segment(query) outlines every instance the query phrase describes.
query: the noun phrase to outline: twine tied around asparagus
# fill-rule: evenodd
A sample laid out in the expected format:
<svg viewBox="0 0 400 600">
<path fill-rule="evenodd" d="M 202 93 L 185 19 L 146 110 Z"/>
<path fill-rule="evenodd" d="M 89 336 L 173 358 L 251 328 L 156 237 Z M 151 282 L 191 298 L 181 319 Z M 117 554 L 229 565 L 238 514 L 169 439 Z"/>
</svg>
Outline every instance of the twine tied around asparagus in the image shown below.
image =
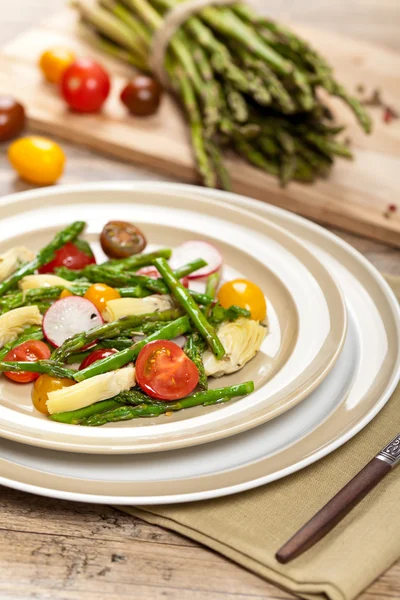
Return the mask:
<svg viewBox="0 0 400 600">
<path fill-rule="evenodd" d="M 164 18 L 164 21 L 161 27 L 154 32 L 153 36 L 149 61 L 149 65 L 152 71 L 163 86 L 171 89 L 171 84 L 164 66 L 166 53 L 171 39 L 175 33 L 186 20 L 203 9 L 209 6 L 221 6 L 235 4 L 238 0 L 189 0 L 186 2 L 178 5 L 168 11 Z"/>
</svg>

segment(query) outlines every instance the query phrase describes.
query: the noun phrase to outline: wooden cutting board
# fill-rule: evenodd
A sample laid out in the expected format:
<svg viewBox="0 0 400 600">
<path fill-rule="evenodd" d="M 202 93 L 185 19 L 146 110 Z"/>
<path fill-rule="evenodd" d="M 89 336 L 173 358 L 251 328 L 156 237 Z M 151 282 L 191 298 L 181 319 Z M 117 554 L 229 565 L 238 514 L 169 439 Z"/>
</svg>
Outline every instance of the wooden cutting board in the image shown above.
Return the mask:
<svg viewBox="0 0 400 600">
<path fill-rule="evenodd" d="M 61 136 L 66 139 L 169 174 L 181 181 L 196 182 L 197 177 L 193 162 L 185 124 L 179 109 L 171 98 L 165 95 L 160 111 L 154 118 L 140 119 L 128 116 L 118 97 L 125 80 L 133 71 L 128 67 L 99 54 L 80 40 L 76 34 L 75 14 L 71 11 L 66 11 L 23 34 L 3 48 L 0 58 L 0 93 L 13 93 L 26 105 L 31 124 L 42 132 Z M 400 247 L 400 119 L 387 124 L 383 123 L 382 108 L 371 108 L 375 123 L 373 135 L 365 136 L 354 123 L 351 113 L 338 100 L 332 100 L 332 106 L 340 121 L 348 124 L 348 130 L 355 156 L 353 161 L 338 160 L 329 178 L 310 185 L 292 183 L 283 191 L 274 178 L 238 160 L 230 161 L 235 191 L 285 208 L 320 222 L 348 230 Z M 400 56 L 392 51 L 330 33 L 295 25 L 295 29 L 313 43 L 331 62 L 337 70 L 337 77 L 354 93 L 358 84 L 363 83 L 368 93 L 378 87 L 385 101 L 400 111 Z M 113 74 L 113 92 L 103 112 L 97 115 L 79 115 L 68 112 L 54 87 L 44 82 L 37 66 L 37 60 L 43 50 L 54 45 L 62 45 L 73 48 L 81 55 L 89 55 L 102 61 Z M 399 204 L 398 211 L 389 218 L 385 217 L 388 204 Z"/>
</svg>

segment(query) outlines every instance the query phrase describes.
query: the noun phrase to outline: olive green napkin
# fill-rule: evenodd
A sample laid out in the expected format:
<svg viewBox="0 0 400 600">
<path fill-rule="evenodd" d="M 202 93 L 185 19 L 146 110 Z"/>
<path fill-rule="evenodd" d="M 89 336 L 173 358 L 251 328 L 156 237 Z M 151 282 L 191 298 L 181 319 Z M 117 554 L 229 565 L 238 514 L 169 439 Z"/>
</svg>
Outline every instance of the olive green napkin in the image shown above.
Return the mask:
<svg viewBox="0 0 400 600">
<path fill-rule="evenodd" d="M 343 447 L 317 463 L 295 474 L 255 490 L 219 499 L 186 504 L 149 507 L 117 507 L 122 510 L 155 524 L 171 529 L 206 545 L 273 583 L 307 599 L 352 600 L 400 557 L 400 521 L 398 509 L 400 494 L 400 467 L 392 472 L 325 538 L 303 555 L 287 565 L 280 565 L 273 556 L 282 544 L 357 473 L 400 429 L 400 386 L 398 386 L 390 401 L 369 426 Z M 400 277 L 387 279 L 400 299 Z"/>
</svg>

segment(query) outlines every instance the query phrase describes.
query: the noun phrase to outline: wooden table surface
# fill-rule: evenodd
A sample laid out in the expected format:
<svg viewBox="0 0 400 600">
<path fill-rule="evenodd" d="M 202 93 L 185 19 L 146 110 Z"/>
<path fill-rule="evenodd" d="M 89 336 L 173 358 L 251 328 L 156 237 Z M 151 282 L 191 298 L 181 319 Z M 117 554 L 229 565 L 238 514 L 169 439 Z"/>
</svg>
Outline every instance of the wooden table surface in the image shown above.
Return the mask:
<svg viewBox="0 0 400 600">
<path fill-rule="evenodd" d="M 216 554 L 183 537 L 146 523 L 106 506 L 86 505 L 42 498 L 0 487 L 0 599 L 5 600 L 119 600 L 125 598 L 149 600 L 216 600 L 223 598 L 235 600 L 276 599 L 289 599 L 293 596 L 269 584 Z M 304 22 L 389 46 L 400 51 L 400 13 L 398 0 L 338 0 L 331 2 L 324 0 L 268 0 L 270 14 L 283 19 Z M 110 179 L 116 180 L 139 179 L 165 180 L 167 178 L 61 142 L 68 159 L 64 183 Z M 63 0 L 13 0 L 2 13 L 0 25 L 0 45 L 63 5 Z M 359 250 L 381 271 L 400 275 L 400 252 L 355 236 L 336 232 Z M 384 600 L 400 598 L 400 561 L 361 595 L 362 600 Z M 6 157 L 6 147 L 0 145 L 0 195 L 29 188 L 10 170 Z M 265 0 L 257 0 L 261 7 Z"/>
</svg>

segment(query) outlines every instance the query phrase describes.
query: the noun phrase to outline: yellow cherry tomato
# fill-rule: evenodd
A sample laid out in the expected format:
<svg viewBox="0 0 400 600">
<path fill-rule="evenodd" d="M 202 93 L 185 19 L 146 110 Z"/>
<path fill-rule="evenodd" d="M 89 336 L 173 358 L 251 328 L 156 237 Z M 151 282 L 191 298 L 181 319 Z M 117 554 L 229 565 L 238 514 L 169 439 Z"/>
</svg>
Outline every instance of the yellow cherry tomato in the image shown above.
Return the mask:
<svg viewBox="0 0 400 600">
<path fill-rule="evenodd" d="M 64 298 L 75 295 L 67 289 L 65 289 L 60 293 L 59 298 L 60 299 Z"/>
<path fill-rule="evenodd" d="M 251 314 L 251 318 L 260 321 L 265 320 L 267 311 L 265 298 L 261 289 L 251 281 L 243 279 L 236 279 L 223 284 L 218 293 L 218 300 L 224 308 L 228 308 L 233 305 L 249 310 Z"/>
<path fill-rule="evenodd" d="M 84 295 L 84 297 L 92 302 L 101 313 L 105 310 L 107 301 L 117 299 L 122 297 L 117 290 L 103 283 L 97 283 L 90 286 Z"/>
<path fill-rule="evenodd" d="M 51 83 L 59 83 L 62 75 L 65 70 L 75 59 L 75 54 L 67 48 L 57 47 L 46 50 L 41 56 L 39 62 L 39 66 L 47 81 Z"/>
<path fill-rule="evenodd" d="M 49 414 L 47 408 L 46 402 L 47 402 L 49 393 L 75 384 L 75 381 L 65 378 L 59 378 L 50 376 L 46 374 L 42 374 L 35 382 L 32 391 L 32 402 L 35 408 L 40 412 L 46 415 Z"/>
<path fill-rule="evenodd" d="M 31 183 L 39 185 L 47 185 L 55 183 L 62 174 L 65 162 L 65 156 L 59 145 L 52 141 L 46 138 L 37 136 L 29 136 L 18 139 L 9 146 L 8 153 L 8 158 L 12 166 L 23 179 Z"/>
</svg>

